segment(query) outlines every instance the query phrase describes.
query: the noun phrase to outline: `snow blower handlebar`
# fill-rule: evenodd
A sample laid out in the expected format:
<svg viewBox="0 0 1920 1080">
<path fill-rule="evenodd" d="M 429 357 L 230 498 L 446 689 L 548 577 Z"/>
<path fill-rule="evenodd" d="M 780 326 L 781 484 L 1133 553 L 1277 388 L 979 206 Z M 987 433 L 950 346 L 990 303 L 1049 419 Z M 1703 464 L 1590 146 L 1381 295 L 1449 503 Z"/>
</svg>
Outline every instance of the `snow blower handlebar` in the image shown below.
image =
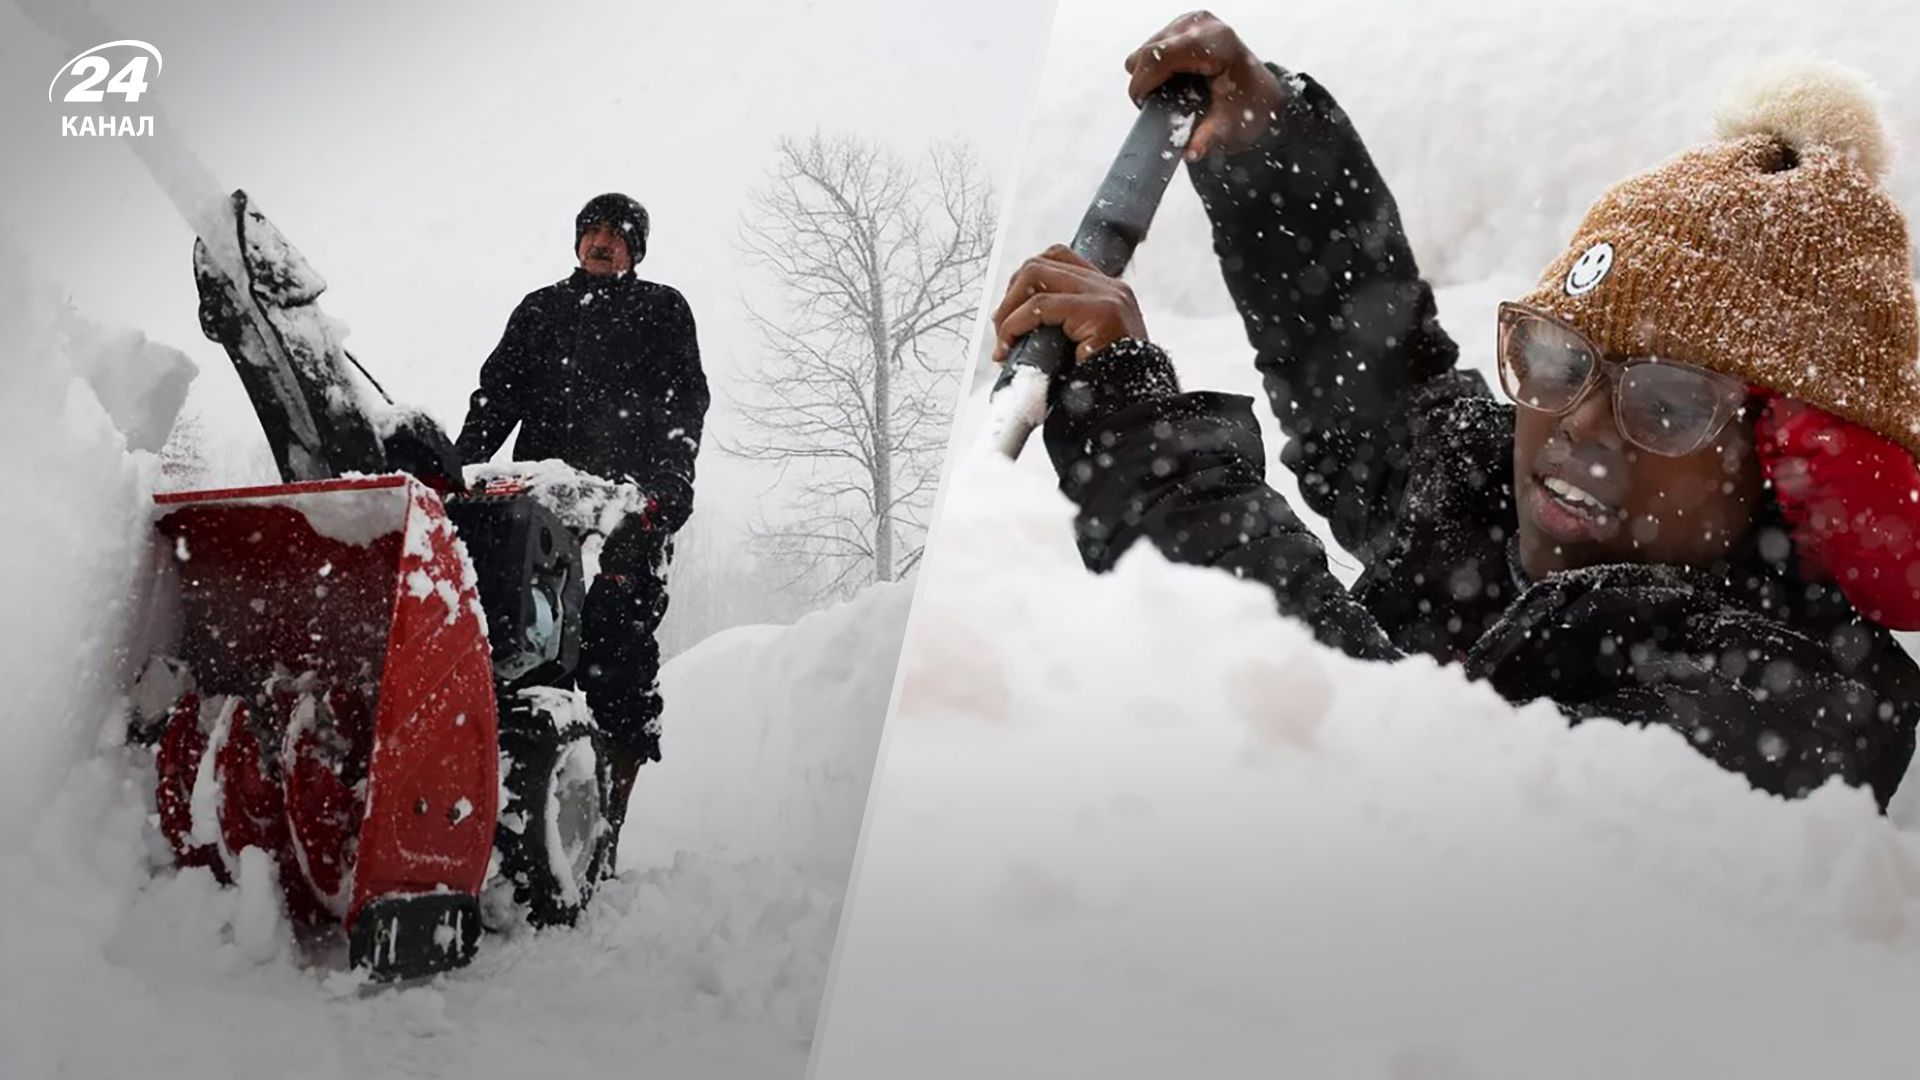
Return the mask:
<svg viewBox="0 0 1920 1080">
<path fill-rule="evenodd" d="M 1180 76 L 1166 82 L 1147 97 L 1128 135 L 1075 233 L 1070 249 L 1105 274 L 1118 277 L 1145 236 L 1168 183 L 1181 162 L 1193 126 L 1207 105 L 1206 81 L 1194 76 Z M 1055 375 L 1071 367 L 1076 346 L 1058 326 L 1044 326 L 1017 340 L 991 392 L 988 437 L 995 450 L 1017 459 L 1033 430 L 1045 420 L 1049 387 Z"/>
</svg>

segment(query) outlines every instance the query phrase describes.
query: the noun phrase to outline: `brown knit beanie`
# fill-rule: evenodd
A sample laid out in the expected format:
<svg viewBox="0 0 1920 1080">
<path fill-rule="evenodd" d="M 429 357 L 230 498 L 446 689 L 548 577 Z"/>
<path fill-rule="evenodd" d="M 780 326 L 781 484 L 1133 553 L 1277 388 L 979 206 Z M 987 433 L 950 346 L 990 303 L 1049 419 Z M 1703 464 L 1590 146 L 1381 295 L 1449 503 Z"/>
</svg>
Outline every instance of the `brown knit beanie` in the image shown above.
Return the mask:
<svg viewBox="0 0 1920 1080">
<path fill-rule="evenodd" d="M 1891 146 L 1870 93 L 1858 77 L 1837 66 L 1802 62 L 1761 71 L 1729 91 L 1716 118 L 1718 139 L 1610 187 L 1590 209 L 1565 253 L 1549 265 L 1526 302 L 1573 322 L 1612 357 L 1659 355 L 1725 372 L 1867 427 L 1920 457 L 1920 339 L 1913 288 L 1913 263 L 1903 213 L 1877 181 L 1889 165 Z"/>
</svg>

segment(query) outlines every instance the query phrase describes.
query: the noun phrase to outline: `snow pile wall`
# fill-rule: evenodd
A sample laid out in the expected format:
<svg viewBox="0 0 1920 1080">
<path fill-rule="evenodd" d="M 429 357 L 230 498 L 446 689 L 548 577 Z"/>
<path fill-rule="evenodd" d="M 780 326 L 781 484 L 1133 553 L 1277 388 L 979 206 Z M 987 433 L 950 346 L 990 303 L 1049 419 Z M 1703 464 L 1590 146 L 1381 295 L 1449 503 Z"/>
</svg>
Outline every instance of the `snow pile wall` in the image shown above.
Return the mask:
<svg viewBox="0 0 1920 1080">
<path fill-rule="evenodd" d="M 910 582 L 871 586 L 850 601 L 807 615 L 790 627 L 750 626 L 723 631 L 676 658 L 663 671 L 663 762 L 644 766 L 637 783 L 624 842 L 623 862 L 656 860 L 675 850 L 723 853 L 729 858 L 764 859 L 794 868 L 837 894 L 846 888 L 913 592 Z"/>
<path fill-rule="evenodd" d="M 1920 994 L 1920 841 L 1879 818 L 1868 795 L 1834 786 L 1792 804 L 1758 793 L 1691 750 L 1677 733 L 1594 722 L 1570 729 L 1549 705 L 1518 709 L 1426 659 L 1368 666 L 1316 646 L 1302 626 L 1276 618 L 1266 590 L 1209 570 L 1171 565 L 1143 545 L 1108 576 L 1087 575 L 1056 539 L 1070 528 L 1070 506 L 1004 462 L 975 458 L 958 469 L 923 577 L 815 1076 L 973 1077 L 1006 1070 L 1058 1076 L 1330 1076 L 1428 1080 L 1519 1077 L 1912 1076 L 1911 1002 Z"/>
<path fill-rule="evenodd" d="M 81 320 L 32 279 L 24 259 L 0 245 L 0 350 L 4 350 L 5 390 L 0 396 L 0 499 L 8 525 L 0 534 L 0 596 L 7 606 L 0 633 L 0 822 L 31 822 L 40 803 L 61 784 L 67 771 L 99 742 L 117 712 L 145 582 L 152 456 L 130 450 L 129 437 L 150 450 L 164 440 L 194 370 L 183 354 L 146 341 L 139 333 L 102 329 Z M 0 829 L 0 854 L 23 841 L 22 829 Z"/>
</svg>

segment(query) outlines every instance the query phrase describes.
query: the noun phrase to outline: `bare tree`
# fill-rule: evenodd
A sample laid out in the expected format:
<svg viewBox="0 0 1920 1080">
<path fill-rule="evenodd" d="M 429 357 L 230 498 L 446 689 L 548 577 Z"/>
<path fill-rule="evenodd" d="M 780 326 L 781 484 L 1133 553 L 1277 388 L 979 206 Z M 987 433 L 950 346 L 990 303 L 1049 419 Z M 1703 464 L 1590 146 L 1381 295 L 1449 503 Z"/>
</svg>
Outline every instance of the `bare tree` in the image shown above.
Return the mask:
<svg viewBox="0 0 1920 1080">
<path fill-rule="evenodd" d="M 764 548 L 805 556 L 800 565 L 824 569 L 821 592 L 836 593 L 867 582 L 893 580 L 913 567 L 920 556 L 966 346 L 994 233 L 992 191 L 970 150 L 957 146 L 940 147 L 915 164 L 860 138 L 815 135 L 805 141 L 781 140 L 769 183 L 755 194 L 741 233 L 747 257 L 769 270 L 785 302 L 779 312 L 748 308 L 766 351 L 747 379 L 750 394 L 735 404 L 746 421 L 744 435 L 720 443 L 729 454 L 777 465 L 791 495 L 786 516 L 755 531 Z"/>
</svg>

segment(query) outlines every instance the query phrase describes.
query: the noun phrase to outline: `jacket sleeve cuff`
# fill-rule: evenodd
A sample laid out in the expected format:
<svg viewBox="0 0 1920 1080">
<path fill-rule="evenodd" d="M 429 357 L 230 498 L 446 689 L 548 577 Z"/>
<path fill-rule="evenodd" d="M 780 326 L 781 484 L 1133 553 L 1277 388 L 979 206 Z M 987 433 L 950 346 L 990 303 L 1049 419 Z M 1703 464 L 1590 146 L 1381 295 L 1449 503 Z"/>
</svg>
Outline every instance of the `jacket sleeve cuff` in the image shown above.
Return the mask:
<svg viewBox="0 0 1920 1080">
<path fill-rule="evenodd" d="M 1046 444 L 1057 471 L 1063 471 L 1092 451 L 1091 442 L 1102 420 L 1127 407 L 1144 402 L 1173 397 L 1180 393 L 1176 372 L 1168 355 L 1155 344 L 1125 337 L 1077 367 L 1066 377 L 1056 379 L 1049 390 L 1049 411 L 1044 430 Z"/>
</svg>

